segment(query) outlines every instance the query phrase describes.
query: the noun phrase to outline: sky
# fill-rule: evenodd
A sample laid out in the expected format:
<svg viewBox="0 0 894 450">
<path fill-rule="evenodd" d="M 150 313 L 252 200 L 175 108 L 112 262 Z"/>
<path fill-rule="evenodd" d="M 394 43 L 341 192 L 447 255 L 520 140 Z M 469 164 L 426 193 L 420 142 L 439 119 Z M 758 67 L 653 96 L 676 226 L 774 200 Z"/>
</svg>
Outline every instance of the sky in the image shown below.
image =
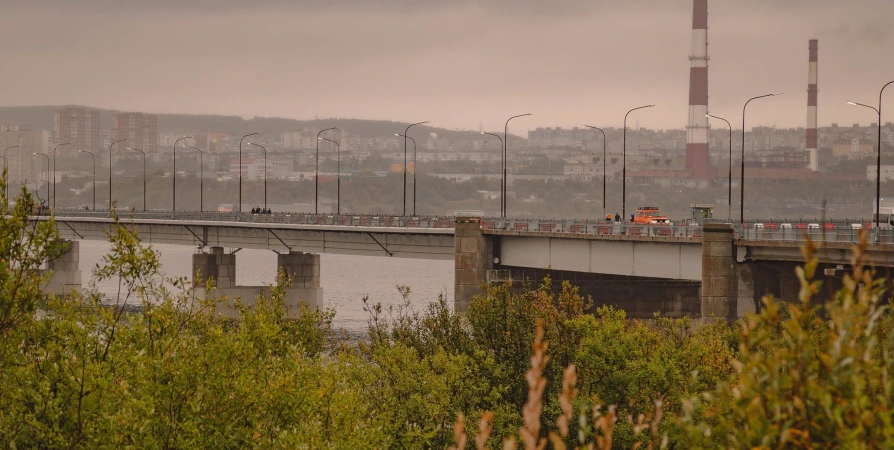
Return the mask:
<svg viewBox="0 0 894 450">
<path fill-rule="evenodd" d="M 683 128 L 687 115 L 692 0 L 0 0 L 0 48 L 3 91 L 0 103 L 7 106 L 78 104 L 129 111 L 269 116 L 303 119 L 337 117 L 415 122 L 427 120 L 442 128 L 501 130 L 507 117 L 526 112 L 534 115 L 513 122 L 516 132 L 543 126 L 620 126 L 628 109 L 649 103 L 657 107 L 632 114 L 630 123 L 651 128 Z M 819 124 L 876 122 L 873 111 L 847 105 L 847 101 L 877 104 L 880 87 L 894 78 L 894 0 L 709 0 L 710 112 L 741 124 L 742 105 L 750 97 L 778 91 L 786 94 L 754 102 L 748 108 L 749 125 L 805 126 L 809 38 L 819 38 Z M 894 86 L 885 93 L 894 112 Z M 893 113 L 882 120 L 894 121 Z"/>
</svg>

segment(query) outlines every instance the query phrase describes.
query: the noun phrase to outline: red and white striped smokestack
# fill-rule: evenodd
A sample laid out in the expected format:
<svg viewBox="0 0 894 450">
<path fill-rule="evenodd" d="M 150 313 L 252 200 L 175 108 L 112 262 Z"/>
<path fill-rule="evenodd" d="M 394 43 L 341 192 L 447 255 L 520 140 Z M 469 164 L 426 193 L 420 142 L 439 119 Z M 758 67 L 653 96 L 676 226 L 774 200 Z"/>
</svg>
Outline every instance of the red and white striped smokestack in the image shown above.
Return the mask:
<svg viewBox="0 0 894 450">
<path fill-rule="evenodd" d="M 813 171 L 818 171 L 818 164 L 817 143 L 818 139 L 817 128 L 818 115 L 817 110 L 818 84 L 818 40 L 814 39 L 809 41 L 809 63 L 808 86 L 808 102 L 807 115 L 806 138 L 806 148 L 809 158 L 809 169 Z"/>
<path fill-rule="evenodd" d="M 710 164 L 708 144 L 709 122 L 706 116 L 708 109 L 708 0 L 693 0 L 693 20 L 690 80 L 689 103 L 689 118 L 687 128 L 687 165 L 690 169 L 690 176 L 695 179 L 710 180 Z"/>
</svg>

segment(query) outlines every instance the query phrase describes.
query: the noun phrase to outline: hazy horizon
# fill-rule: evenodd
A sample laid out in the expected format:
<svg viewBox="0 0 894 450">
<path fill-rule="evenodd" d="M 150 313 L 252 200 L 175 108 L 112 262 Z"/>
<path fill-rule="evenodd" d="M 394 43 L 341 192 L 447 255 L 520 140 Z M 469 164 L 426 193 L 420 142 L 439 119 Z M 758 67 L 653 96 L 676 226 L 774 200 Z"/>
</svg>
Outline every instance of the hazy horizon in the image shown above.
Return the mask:
<svg viewBox="0 0 894 450">
<path fill-rule="evenodd" d="M 653 103 L 658 107 L 636 113 L 628 123 L 654 129 L 678 129 L 686 126 L 692 1 L 688 0 L 634 0 L 623 2 L 568 0 L 553 2 L 495 0 L 446 2 L 395 0 L 255 0 L 160 0 L 149 3 L 124 0 L 65 1 L 61 0 L 9 0 L 0 21 L 0 45 L 7 59 L 0 71 L 9 88 L 3 103 L 9 106 L 80 104 L 102 108 L 160 113 L 278 117 L 308 120 L 318 117 L 431 122 L 431 126 L 465 130 L 501 130 L 506 117 L 525 112 L 535 115 L 512 123 L 517 132 L 538 127 L 621 126 L 624 113 L 632 107 Z M 748 126 L 804 127 L 806 119 L 807 40 L 819 38 L 819 123 L 846 125 L 878 121 L 871 111 L 846 105 L 847 100 L 876 104 L 880 86 L 894 79 L 894 33 L 885 18 L 894 17 L 894 2 L 883 0 L 833 0 L 747 1 L 711 0 L 709 4 L 710 112 L 741 124 L 741 106 L 748 97 L 776 91 L 786 94 L 749 105 Z"/>
</svg>

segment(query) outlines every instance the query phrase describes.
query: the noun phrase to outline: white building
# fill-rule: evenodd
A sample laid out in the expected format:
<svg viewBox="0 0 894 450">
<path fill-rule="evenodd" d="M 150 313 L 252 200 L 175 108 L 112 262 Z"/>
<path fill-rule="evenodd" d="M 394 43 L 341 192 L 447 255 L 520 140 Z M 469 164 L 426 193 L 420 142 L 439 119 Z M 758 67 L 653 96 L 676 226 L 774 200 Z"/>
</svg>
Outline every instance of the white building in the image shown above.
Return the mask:
<svg viewBox="0 0 894 450">
<path fill-rule="evenodd" d="M 887 182 L 894 179 L 894 165 L 881 165 L 881 174 L 882 172 L 881 181 L 883 182 Z M 877 173 L 875 165 L 869 165 L 867 168 L 867 179 L 870 181 L 876 181 L 876 173 Z"/>
<path fill-rule="evenodd" d="M 276 163 L 272 160 L 260 158 L 243 158 L 240 166 L 238 158 L 230 161 L 230 175 L 238 176 L 241 168 L 243 179 L 251 180 L 262 179 L 265 177 L 265 165 L 266 167 L 266 175 L 267 179 L 274 179 L 285 178 L 289 176 L 291 171 L 287 165 Z"/>
</svg>

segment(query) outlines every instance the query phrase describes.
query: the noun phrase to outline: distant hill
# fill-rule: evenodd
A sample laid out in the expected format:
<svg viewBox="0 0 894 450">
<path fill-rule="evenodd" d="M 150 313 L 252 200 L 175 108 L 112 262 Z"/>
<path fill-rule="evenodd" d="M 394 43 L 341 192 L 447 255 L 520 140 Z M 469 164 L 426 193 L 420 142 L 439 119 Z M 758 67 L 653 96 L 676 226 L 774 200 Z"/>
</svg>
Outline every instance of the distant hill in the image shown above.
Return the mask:
<svg viewBox="0 0 894 450">
<path fill-rule="evenodd" d="M 346 129 L 350 134 L 365 137 L 378 137 L 391 136 L 396 133 L 403 133 L 409 123 L 389 121 L 334 118 L 314 120 L 301 120 L 273 117 L 258 117 L 247 120 L 237 116 L 185 114 L 157 114 L 159 131 L 210 132 L 228 132 L 234 134 L 258 132 L 265 134 L 278 134 L 291 131 L 299 131 L 306 127 L 317 128 L 336 126 Z M 17 122 L 28 124 L 37 129 L 54 130 L 54 111 L 65 106 L 23 106 L 21 107 L 0 107 L 0 123 Z M 437 133 L 440 138 L 453 139 L 470 139 L 480 135 L 476 131 L 456 131 L 422 125 L 417 125 L 411 129 L 411 135 L 426 135 L 432 132 Z M 100 111 L 101 129 L 111 129 L 111 115 L 122 111 L 88 107 Z"/>
</svg>

